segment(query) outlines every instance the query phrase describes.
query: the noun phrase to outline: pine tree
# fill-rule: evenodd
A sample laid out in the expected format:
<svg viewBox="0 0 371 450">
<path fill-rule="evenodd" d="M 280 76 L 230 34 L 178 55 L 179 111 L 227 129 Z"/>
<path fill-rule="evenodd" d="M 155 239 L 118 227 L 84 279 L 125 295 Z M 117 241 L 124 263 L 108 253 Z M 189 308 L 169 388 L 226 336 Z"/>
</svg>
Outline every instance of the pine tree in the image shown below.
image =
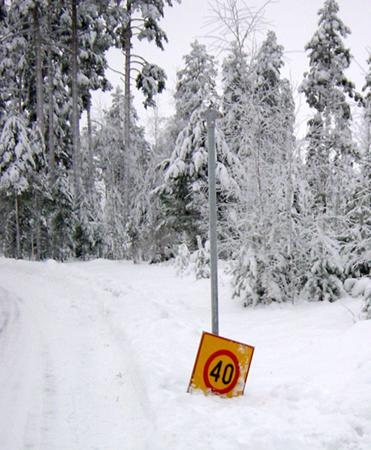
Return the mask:
<svg viewBox="0 0 371 450">
<path fill-rule="evenodd" d="M 133 153 L 134 135 L 131 122 L 132 93 L 131 91 L 133 72 L 138 72 L 135 79 L 136 87 L 144 94 L 144 107 L 155 106 L 154 98 L 156 94 L 162 92 L 165 87 L 166 74 L 162 68 L 146 60 L 140 55 L 133 54 L 133 43 L 136 39 L 140 41 L 145 40 L 153 43 L 162 50 L 168 38 L 159 23 L 164 14 L 165 5 L 172 6 L 172 0 L 118 0 L 110 2 L 111 7 L 107 16 L 107 22 L 116 46 L 123 50 L 125 60 L 124 65 L 124 131 L 123 135 L 124 143 L 125 159 L 129 159 Z M 130 167 L 125 164 L 122 175 L 125 186 L 123 193 L 123 203 L 124 215 L 129 216 L 129 186 L 128 181 L 131 175 L 125 171 Z"/>
</svg>

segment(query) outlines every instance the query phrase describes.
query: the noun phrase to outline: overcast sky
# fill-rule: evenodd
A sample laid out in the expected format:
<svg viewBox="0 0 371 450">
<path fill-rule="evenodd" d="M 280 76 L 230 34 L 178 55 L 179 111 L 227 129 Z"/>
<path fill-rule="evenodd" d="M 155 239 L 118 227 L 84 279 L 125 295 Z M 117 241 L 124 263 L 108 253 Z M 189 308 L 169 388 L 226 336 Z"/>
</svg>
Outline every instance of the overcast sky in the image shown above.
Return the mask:
<svg viewBox="0 0 371 450">
<path fill-rule="evenodd" d="M 212 42 L 204 36 L 210 33 L 210 28 L 207 23 L 211 15 L 210 0 L 183 0 L 179 6 L 174 0 L 174 7 L 166 9 L 164 18 L 161 24 L 167 35 L 169 41 L 164 51 L 155 48 L 155 44 L 143 44 L 139 50 L 143 56 L 164 68 L 168 77 L 166 93 L 160 96 L 159 103 L 161 113 L 168 116 L 171 112 L 171 93 L 174 89 L 176 77 L 176 71 L 183 67 L 182 57 L 190 51 L 190 43 L 196 39 L 209 46 Z M 276 32 L 279 44 L 283 45 L 285 49 L 285 67 L 282 72 L 285 77 L 289 78 L 293 86 L 297 86 L 301 81 L 304 73 L 308 68 L 308 58 L 304 48 L 317 28 L 318 20 L 318 10 L 323 6 L 324 0 L 275 0 L 268 5 L 265 10 L 265 17 L 268 23 L 267 29 L 271 29 Z M 354 58 L 348 75 L 356 84 L 357 89 L 361 89 L 364 82 L 367 56 L 371 51 L 371 0 L 337 0 L 340 8 L 339 16 L 352 32 L 345 41 L 346 46 L 350 48 Z M 118 70 L 122 70 L 123 64 L 123 58 L 118 51 L 112 50 L 109 56 L 109 64 Z M 110 96 L 98 94 L 94 96 L 94 104 L 97 109 L 107 107 Z M 110 71 L 109 78 L 114 85 L 121 84 L 120 76 Z M 263 5 L 264 1 L 251 0 L 245 0 L 251 8 L 257 8 Z M 140 106 L 141 97 L 137 95 L 136 106 L 139 110 L 139 114 L 143 116 L 143 111 Z"/>
</svg>

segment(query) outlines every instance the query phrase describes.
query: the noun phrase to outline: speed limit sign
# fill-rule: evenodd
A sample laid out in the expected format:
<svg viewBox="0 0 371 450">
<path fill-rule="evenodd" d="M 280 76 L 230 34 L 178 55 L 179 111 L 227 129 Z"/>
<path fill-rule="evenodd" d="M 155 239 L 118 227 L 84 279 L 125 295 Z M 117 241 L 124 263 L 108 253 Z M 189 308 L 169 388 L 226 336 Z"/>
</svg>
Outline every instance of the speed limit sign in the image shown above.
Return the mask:
<svg viewBox="0 0 371 450">
<path fill-rule="evenodd" d="M 196 389 L 200 389 L 206 393 L 211 393 L 228 397 L 243 395 L 246 381 L 255 347 L 205 332 L 204 332 L 202 336 L 188 389 L 188 393 Z"/>
</svg>

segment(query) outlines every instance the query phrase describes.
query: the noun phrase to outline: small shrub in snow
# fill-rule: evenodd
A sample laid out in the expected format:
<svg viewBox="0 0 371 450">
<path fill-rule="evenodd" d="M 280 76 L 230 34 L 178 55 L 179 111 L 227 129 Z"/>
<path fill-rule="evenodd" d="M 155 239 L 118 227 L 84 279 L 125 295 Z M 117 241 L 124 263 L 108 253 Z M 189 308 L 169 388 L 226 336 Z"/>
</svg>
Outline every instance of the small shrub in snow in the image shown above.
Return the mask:
<svg viewBox="0 0 371 450">
<path fill-rule="evenodd" d="M 360 278 L 364 276 L 370 276 L 371 272 L 371 250 L 366 249 L 365 247 L 371 245 L 371 237 L 367 241 L 358 243 L 352 246 L 351 251 L 351 256 L 345 266 L 345 274 L 350 277 L 355 278 Z M 362 236 L 357 236 L 358 237 L 354 238 L 361 242 Z"/>
<path fill-rule="evenodd" d="M 371 279 L 368 277 L 364 277 L 360 279 L 349 278 L 345 281 L 344 286 L 345 290 L 353 297 L 363 297 L 364 305 L 362 311 L 365 315 L 365 319 L 371 319 Z"/>
<path fill-rule="evenodd" d="M 333 261 L 329 259 L 324 259 L 315 261 L 310 271 L 307 275 L 307 281 L 305 284 L 303 291 L 305 298 L 310 301 L 326 301 L 333 302 L 339 299 L 344 292 L 343 285 L 341 280 L 342 276 L 342 268 Z"/>
<path fill-rule="evenodd" d="M 194 261 L 194 268 L 196 279 L 205 279 L 210 278 L 210 251 L 208 242 L 205 243 L 205 246 L 203 246 L 200 236 L 197 236 L 198 250 L 191 256 Z"/>
<path fill-rule="evenodd" d="M 365 294 L 364 303 L 365 301 L 364 306 L 362 310 L 363 313 L 365 313 L 366 319 L 371 319 L 371 286 L 370 286 Z"/>
<path fill-rule="evenodd" d="M 188 273 L 190 269 L 191 257 L 189 250 L 186 244 L 184 243 L 180 245 L 179 246 L 177 255 L 175 259 L 175 267 L 178 275 L 182 275 Z"/>
<path fill-rule="evenodd" d="M 347 278 L 344 283 L 344 287 L 345 291 L 351 295 L 352 295 L 352 291 L 355 286 L 357 282 L 357 279 L 355 278 Z"/>
<path fill-rule="evenodd" d="M 269 260 L 264 258 L 258 253 L 251 249 L 241 249 L 239 257 L 231 271 L 232 274 L 233 296 L 240 299 L 245 307 L 252 305 L 263 304 L 269 304 L 273 302 L 283 302 L 283 295 L 281 285 L 277 280 L 279 273 L 275 271 Z"/>
</svg>

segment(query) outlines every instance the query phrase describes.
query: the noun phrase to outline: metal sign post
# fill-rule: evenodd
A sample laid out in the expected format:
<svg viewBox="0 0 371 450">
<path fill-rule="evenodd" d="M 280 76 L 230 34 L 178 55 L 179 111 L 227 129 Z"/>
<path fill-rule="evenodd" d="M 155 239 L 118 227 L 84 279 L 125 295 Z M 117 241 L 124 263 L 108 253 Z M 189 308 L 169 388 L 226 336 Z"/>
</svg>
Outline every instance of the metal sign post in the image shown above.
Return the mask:
<svg viewBox="0 0 371 450">
<path fill-rule="evenodd" d="M 215 108 L 210 107 L 206 114 L 208 133 L 208 171 L 209 193 L 209 218 L 210 240 L 211 281 L 211 295 L 212 317 L 212 334 L 219 335 L 218 304 L 218 285 L 217 262 L 217 232 L 216 227 L 217 221 L 216 198 L 216 178 L 215 174 L 216 170 L 215 132 L 215 120 L 220 117 L 220 113 Z"/>
</svg>

